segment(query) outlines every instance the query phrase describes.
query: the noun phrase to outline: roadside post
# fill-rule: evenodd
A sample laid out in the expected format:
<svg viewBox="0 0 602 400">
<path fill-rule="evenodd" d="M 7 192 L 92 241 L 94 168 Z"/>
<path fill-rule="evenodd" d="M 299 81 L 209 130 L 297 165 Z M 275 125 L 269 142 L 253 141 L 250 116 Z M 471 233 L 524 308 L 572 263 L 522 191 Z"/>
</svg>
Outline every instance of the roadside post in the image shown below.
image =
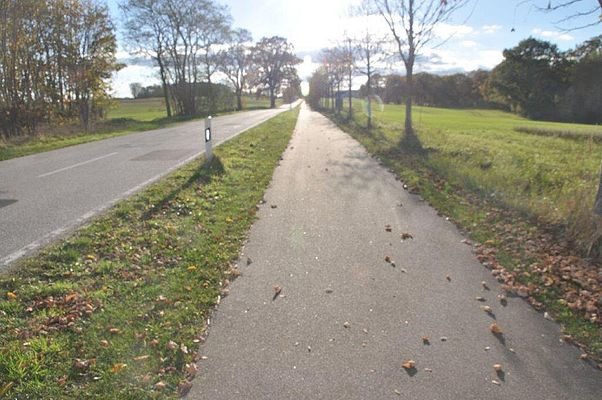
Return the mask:
<svg viewBox="0 0 602 400">
<path fill-rule="evenodd" d="M 211 128 L 212 122 L 212 118 L 210 115 L 209 117 L 205 119 L 205 128 L 204 132 L 205 142 L 205 158 L 207 163 L 210 163 L 212 159 L 212 126 Z"/>
</svg>

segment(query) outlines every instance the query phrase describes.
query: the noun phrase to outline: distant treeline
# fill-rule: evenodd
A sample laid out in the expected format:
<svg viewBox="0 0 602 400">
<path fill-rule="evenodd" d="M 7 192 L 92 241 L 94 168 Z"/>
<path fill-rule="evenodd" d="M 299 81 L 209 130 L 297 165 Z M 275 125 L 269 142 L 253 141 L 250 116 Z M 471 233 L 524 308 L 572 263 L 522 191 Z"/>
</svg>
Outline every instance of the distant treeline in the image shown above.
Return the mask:
<svg viewBox="0 0 602 400">
<path fill-rule="evenodd" d="M 453 108 L 489 108 L 499 106 L 496 104 L 490 103 L 481 92 L 481 87 L 487 79 L 490 73 L 486 71 L 479 70 L 471 73 L 442 76 L 425 73 L 418 73 L 413 76 L 414 92 L 414 103 L 418 105 Z M 372 92 L 380 97 L 385 103 L 400 104 L 404 101 L 406 86 L 405 77 L 395 74 L 383 76 L 377 74 L 372 77 Z M 365 85 L 360 88 L 360 96 L 365 97 L 367 93 Z"/>
<path fill-rule="evenodd" d="M 12 137 L 25 131 L 33 132 L 39 124 L 79 120 L 86 130 L 94 116 L 101 114 L 109 99 L 107 82 L 113 72 L 120 68 L 115 59 L 116 41 L 113 25 L 109 17 L 107 8 L 87 0 L 0 0 L 0 82 L 0 134 Z"/>
<path fill-rule="evenodd" d="M 503 51 L 504 60 L 491 71 L 482 70 L 443 76 L 426 73 L 418 73 L 413 75 L 413 103 L 419 105 L 453 108 L 496 108 L 514 112 L 532 119 L 598 124 L 602 122 L 602 35 L 592 38 L 571 50 L 563 52 L 550 42 L 529 38 L 521 41 L 516 47 Z M 349 86 L 342 80 L 333 79 L 332 63 L 322 65 L 310 79 L 310 104 L 317 107 L 324 106 L 320 101 L 337 93 L 347 92 Z M 407 91 L 406 78 L 398 74 L 379 75 L 375 73 L 371 78 L 371 94 L 380 96 L 385 103 L 399 104 L 405 101 Z M 368 93 L 367 85 L 360 87 L 360 96 L 366 97 Z"/>
<path fill-rule="evenodd" d="M 214 112 L 232 111 L 236 109 L 236 97 L 231 88 L 223 84 L 215 83 L 198 82 L 191 86 L 191 92 L 196 100 L 197 113 L 200 115 L 207 115 Z M 134 99 L 157 98 L 164 98 L 164 90 L 162 85 L 155 85 L 143 86 L 139 83 L 131 83 L 130 90 Z M 167 88 L 170 92 L 176 90 L 175 86 L 171 85 Z"/>
</svg>

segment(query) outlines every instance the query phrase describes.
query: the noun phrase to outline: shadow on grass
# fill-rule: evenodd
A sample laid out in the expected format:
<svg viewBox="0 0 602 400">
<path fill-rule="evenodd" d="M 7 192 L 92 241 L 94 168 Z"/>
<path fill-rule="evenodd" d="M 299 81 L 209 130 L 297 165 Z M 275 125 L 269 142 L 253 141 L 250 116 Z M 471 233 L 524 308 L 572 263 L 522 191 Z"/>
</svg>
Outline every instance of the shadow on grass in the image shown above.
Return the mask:
<svg viewBox="0 0 602 400">
<path fill-rule="evenodd" d="M 149 209 L 142 214 L 141 218 L 143 221 L 151 219 L 154 215 L 165 207 L 176 198 L 181 193 L 195 184 L 205 185 L 211 182 L 213 178 L 223 175 L 225 171 L 224 165 L 219 157 L 214 155 L 211 162 L 206 162 L 199 166 L 189 178 L 184 182 L 173 189 Z"/>
</svg>

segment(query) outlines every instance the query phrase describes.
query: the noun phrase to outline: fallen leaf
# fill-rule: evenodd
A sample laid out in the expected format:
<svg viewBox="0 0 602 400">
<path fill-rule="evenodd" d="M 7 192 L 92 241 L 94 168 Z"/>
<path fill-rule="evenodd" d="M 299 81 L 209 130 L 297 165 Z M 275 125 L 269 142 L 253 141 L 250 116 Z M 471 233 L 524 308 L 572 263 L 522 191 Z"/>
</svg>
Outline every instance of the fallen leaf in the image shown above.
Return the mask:
<svg viewBox="0 0 602 400">
<path fill-rule="evenodd" d="M 396 394 L 399 396 L 401 396 L 401 392 L 397 389 L 395 389 L 394 392 Z"/>
<path fill-rule="evenodd" d="M 64 386 L 66 383 L 68 378 L 67 375 L 63 375 L 57 379 L 57 384 L 60 386 Z M 0 395 L 2 395 L 2 390 L 0 390 Z"/>
<path fill-rule="evenodd" d="M 178 385 L 178 393 L 180 397 L 182 397 L 186 396 L 192 387 L 192 382 L 184 380 L 185 381 L 181 381 Z"/>
<path fill-rule="evenodd" d="M 122 363 L 117 363 L 112 366 L 111 371 L 113 373 L 117 373 L 124 369 L 127 365 L 128 364 Z"/>
<path fill-rule="evenodd" d="M 147 355 L 143 355 L 135 357 L 132 359 L 135 361 L 142 361 L 147 359 L 151 356 Z"/>
<path fill-rule="evenodd" d="M 158 381 L 160 382 L 155 383 L 154 387 L 156 391 L 157 390 L 162 390 L 166 388 L 166 384 L 162 381 Z"/>
<path fill-rule="evenodd" d="M 272 210 L 273 209 L 277 208 L 277 205 L 273 204 L 271 206 Z"/>
<path fill-rule="evenodd" d="M 391 232 L 392 230 L 391 226 L 388 224 L 386 225 L 385 226 L 385 231 L 387 232 Z"/>
<path fill-rule="evenodd" d="M 187 267 L 187 270 L 190 272 L 192 272 L 196 270 L 197 268 L 197 266 L 193 265 L 191 265 Z"/>
<path fill-rule="evenodd" d="M 347 321 L 346 320 L 343 324 L 343 327 L 346 328 L 350 328 L 351 324 Z"/>
<path fill-rule="evenodd" d="M 502 371 L 502 367 L 501 364 L 495 364 L 494 363 L 493 368 L 496 372 L 500 372 Z"/>
<path fill-rule="evenodd" d="M 100 342 L 99 342 L 101 346 L 106 348 L 110 346 L 110 345 L 109 341 L 102 339 L 104 340 L 100 340 Z"/>
<path fill-rule="evenodd" d="M 430 343 L 429 337 L 425 336 L 422 336 L 422 340 L 423 344 L 427 345 L 431 344 Z"/>
<path fill-rule="evenodd" d="M 277 285 L 273 285 L 273 287 L 274 295 L 272 300 L 274 300 L 281 294 L 282 290 L 283 290 L 281 286 Z"/>
<path fill-rule="evenodd" d="M 494 312 L 493 311 L 491 307 L 489 306 L 481 306 L 480 308 L 484 311 L 490 314 Z"/>
<path fill-rule="evenodd" d="M 177 349 L 178 348 L 178 344 L 177 343 L 173 341 L 169 341 L 166 346 L 168 349 L 173 350 Z"/>
<path fill-rule="evenodd" d="M 401 236 L 402 240 L 413 239 L 413 238 L 412 234 L 405 232 L 406 233 L 402 233 Z"/>
<path fill-rule="evenodd" d="M 427 372 L 431 372 L 434 371 L 430 368 L 424 368 L 424 371 Z"/>
<path fill-rule="evenodd" d="M 193 378 L 195 377 L 198 371 L 198 368 L 196 364 L 194 363 L 188 363 L 187 365 L 186 363 L 185 371 L 188 377 Z"/>
<path fill-rule="evenodd" d="M 120 329 L 116 328 L 110 328 L 109 331 L 109 333 L 114 334 L 119 334 L 121 332 Z"/>
<path fill-rule="evenodd" d="M 402 363 L 402 367 L 407 370 L 412 369 L 414 369 L 416 365 L 416 363 L 415 361 L 410 359 L 411 360 L 407 360 Z"/>
<path fill-rule="evenodd" d="M 16 300 L 17 296 L 14 292 L 13 292 L 10 291 L 6 293 L 6 296 L 8 300 Z"/>
<path fill-rule="evenodd" d="M 443 342 L 445 342 L 449 339 L 445 336 L 443 336 L 439 339 Z"/>
<path fill-rule="evenodd" d="M 501 328 L 498 324 L 494 322 L 494 323 L 491 324 L 489 328 L 492 333 L 496 335 L 500 335 L 503 334 L 503 330 Z"/>
<path fill-rule="evenodd" d="M 448 275 L 446 275 L 446 280 L 450 282 L 451 282 L 451 277 Z"/>
<path fill-rule="evenodd" d="M 486 290 L 490 290 L 489 286 L 488 285 L 485 281 L 482 281 L 481 283 L 482 287 Z"/>
<path fill-rule="evenodd" d="M 496 380 L 495 380 L 490 381 L 494 384 L 499 386 L 500 385 L 502 384 L 500 382 Z"/>
<path fill-rule="evenodd" d="M 391 263 L 391 258 L 389 256 L 385 256 L 384 260 L 388 263 Z"/>
<path fill-rule="evenodd" d="M 87 370 L 90 366 L 91 365 L 95 363 L 95 359 L 78 359 L 76 358 L 73 363 L 73 367 L 78 370 Z"/>
<path fill-rule="evenodd" d="M 484 297 L 478 296 L 474 298 L 476 299 L 475 300 L 482 302 L 484 302 L 487 300 Z"/>
<path fill-rule="evenodd" d="M 249 257 L 248 256 L 246 262 L 247 266 L 251 265 L 253 262 L 253 260 Z"/>
</svg>

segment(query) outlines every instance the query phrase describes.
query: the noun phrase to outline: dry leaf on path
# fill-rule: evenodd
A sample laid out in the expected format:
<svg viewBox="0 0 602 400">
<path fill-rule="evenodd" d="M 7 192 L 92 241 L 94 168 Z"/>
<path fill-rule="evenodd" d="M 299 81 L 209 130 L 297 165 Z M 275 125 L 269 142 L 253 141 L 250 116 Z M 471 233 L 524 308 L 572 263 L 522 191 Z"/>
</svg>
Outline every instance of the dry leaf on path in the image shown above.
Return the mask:
<svg viewBox="0 0 602 400">
<path fill-rule="evenodd" d="M 392 232 L 392 228 L 391 225 L 387 224 L 386 226 L 385 224 L 385 231 L 388 232 Z"/>
<path fill-rule="evenodd" d="M 402 363 L 402 367 L 407 370 L 412 369 L 414 369 L 416 365 L 416 363 L 415 361 L 410 359 L 411 360 L 407 360 Z"/>
<path fill-rule="evenodd" d="M 496 372 L 501 372 L 502 370 L 502 365 L 500 364 L 495 364 L 494 363 L 493 368 Z"/>
<path fill-rule="evenodd" d="M 413 239 L 413 235 L 407 232 L 405 232 L 401 234 L 401 236 L 402 240 Z"/>
<path fill-rule="evenodd" d="M 503 330 L 501 328 L 498 324 L 494 322 L 494 323 L 491 324 L 489 329 L 490 329 L 491 332 L 496 335 L 500 335 L 503 334 Z"/>
<path fill-rule="evenodd" d="M 160 382 L 155 383 L 154 388 L 159 391 L 165 389 L 166 385 L 163 381 L 158 381 Z"/>
</svg>

